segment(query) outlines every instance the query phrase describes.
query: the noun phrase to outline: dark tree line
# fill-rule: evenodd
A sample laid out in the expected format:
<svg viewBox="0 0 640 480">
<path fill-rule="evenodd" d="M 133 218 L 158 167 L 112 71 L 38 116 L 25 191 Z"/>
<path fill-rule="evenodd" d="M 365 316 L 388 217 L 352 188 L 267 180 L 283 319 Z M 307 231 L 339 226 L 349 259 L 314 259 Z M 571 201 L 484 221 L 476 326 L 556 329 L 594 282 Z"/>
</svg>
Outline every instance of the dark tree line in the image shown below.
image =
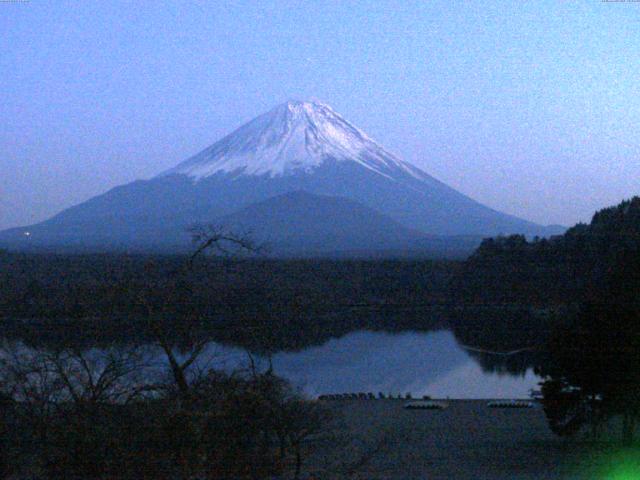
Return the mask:
<svg viewBox="0 0 640 480">
<path fill-rule="evenodd" d="M 135 339 L 142 343 L 154 339 L 145 315 L 149 307 L 156 313 L 154 322 L 173 332 L 172 338 L 188 340 L 196 335 L 262 352 L 300 349 L 360 329 L 392 329 L 411 328 L 427 330 L 442 326 L 444 317 L 441 305 L 446 302 L 446 284 L 457 264 L 452 262 L 286 260 L 199 257 L 186 272 L 183 266 L 189 262 L 188 256 L 67 255 L 41 255 L 10 253 L 0 258 L 0 319 L 5 336 L 22 339 L 33 345 L 64 345 L 73 340 L 85 345 L 107 344 Z M 145 291 L 144 302 L 140 301 L 140 291 Z"/>
<path fill-rule="evenodd" d="M 624 443 L 631 444 L 640 414 L 640 198 L 636 197 L 619 205 L 597 212 L 589 225 L 579 224 L 561 236 L 530 241 L 521 236 L 485 240 L 479 249 L 465 264 L 453 285 L 457 302 L 464 306 L 457 320 L 458 336 L 498 350 L 530 348 L 529 362 L 543 378 L 544 404 L 551 428 L 558 434 L 569 435 L 588 429 L 596 438 L 606 423 L 615 420 L 621 424 L 621 436 Z M 499 320 L 478 321 L 474 331 L 472 318 L 485 311 Z"/>
</svg>

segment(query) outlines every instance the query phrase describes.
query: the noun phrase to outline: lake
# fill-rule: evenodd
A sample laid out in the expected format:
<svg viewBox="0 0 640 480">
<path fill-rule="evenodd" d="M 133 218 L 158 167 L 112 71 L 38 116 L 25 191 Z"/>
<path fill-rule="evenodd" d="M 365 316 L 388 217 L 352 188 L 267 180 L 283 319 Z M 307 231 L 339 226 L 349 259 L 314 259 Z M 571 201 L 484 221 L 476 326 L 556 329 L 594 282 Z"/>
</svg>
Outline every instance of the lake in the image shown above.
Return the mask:
<svg viewBox="0 0 640 480">
<path fill-rule="evenodd" d="M 392 332 L 359 330 L 296 351 L 283 351 L 273 354 L 271 358 L 274 373 L 290 381 L 292 385 L 312 398 L 323 394 L 368 392 L 401 395 L 411 393 L 414 398 L 428 395 L 434 398 L 483 399 L 492 398 L 527 398 L 531 389 L 538 389 L 539 378 L 529 369 L 520 374 L 495 373 L 481 367 L 478 353 L 461 345 L 449 330 Z M 268 359 L 255 355 L 250 356 L 246 349 L 210 342 L 194 366 L 197 372 L 213 368 L 230 371 L 249 367 L 252 361 L 263 371 L 268 368 Z M 149 346 L 147 353 L 150 362 L 147 376 L 161 375 L 167 368 L 165 356 L 158 348 Z M 88 350 L 86 354 L 100 364 L 101 349 L 97 347 Z M 483 364 L 488 354 L 492 360 L 499 360 L 498 356 L 484 353 Z"/>
<path fill-rule="evenodd" d="M 456 340 L 452 332 L 443 330 L 432 332 L 413 332 L 389 333 L 365 331 L 352 332 L 340 338 L 332 339 L 321 345 L 310 347 L 298 352 L 281 352 L 274 355 L 272 361 L 275 373 L 287 379 L 310 396 L 333 393 L 365 392 L 403 394 L 410 392 L 414 397 L 429 395 L 435 398 L 528 398 L 530 389 L 538 389 L 539 378 L 530 370 L 520 376 L 486 372 Z M 215 345 L 220 360 L 227 369 L 248 364 L 247 354 L 241 350 Z M 260 365 L 265 366 L 266 362 L 262 360 Z"/>
</svg>

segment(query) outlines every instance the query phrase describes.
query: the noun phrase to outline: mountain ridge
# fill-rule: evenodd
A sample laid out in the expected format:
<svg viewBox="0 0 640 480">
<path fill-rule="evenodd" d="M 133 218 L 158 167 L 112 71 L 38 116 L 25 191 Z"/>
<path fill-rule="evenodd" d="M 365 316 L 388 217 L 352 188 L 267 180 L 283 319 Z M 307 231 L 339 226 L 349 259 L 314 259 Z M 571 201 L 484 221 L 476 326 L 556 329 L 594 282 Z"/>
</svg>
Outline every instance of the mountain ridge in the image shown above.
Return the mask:
<svg viewBox="0 0 640 480">
<path fill-rule="evenodd" d="M 186 230 L 194 224 L 208 223 L 279 195 L 302 190 L 314 195 L 346 198 L 398 223 L 407 229 L 422 232 L 426 235 L 449 236 L 453 235 L 490 236 L 515 233 L 544 236 L 559 232 L 482 205 L 387 151 L 325 104 L 309 102 L 289 102 L 273 109 L 240 127 L 194 156 L 148 180 L 140 180 L 116 187 L 85 202 L 67 209 L 47 220 L 34 225 L 0 232 L 0 243 L 15 248 L 32 245 L 102 247 L 121 245 L 142 248 L 146 245 L 184 245 L 190 240 Z"/>
</svg>

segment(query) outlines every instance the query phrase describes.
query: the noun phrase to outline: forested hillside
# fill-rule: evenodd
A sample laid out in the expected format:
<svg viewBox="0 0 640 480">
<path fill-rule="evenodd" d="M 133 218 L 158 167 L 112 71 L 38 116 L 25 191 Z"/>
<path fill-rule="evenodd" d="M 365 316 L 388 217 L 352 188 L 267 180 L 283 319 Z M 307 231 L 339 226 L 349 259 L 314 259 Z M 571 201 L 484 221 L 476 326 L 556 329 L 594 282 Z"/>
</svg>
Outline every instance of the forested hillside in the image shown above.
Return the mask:
<svg viewBox="0 0 640 480">
<path fill-rule="evenodd" d="M 473 353 L 485 367 L 521 371 L 532 365 L 543 363 L 550 336 L 573 322 L 586 302 L 607 301 L 607 296 L 618 296 L 612 292 L 614 282 L 618 291 L 638 282 L 639 270 L 632 266 L 640 248 L 640 197 L 635 197 L 616 206 L 604 209 L 595 214 L 590 224 L 578 224 L 560 236 L 529 241 L 519 235 L 486 239 L 477 250 L 456 273 L 451 283 L 450 300 L 452 306 L 450 322 L 460 342 L 480 349 L 503 351 L 523 350 L 522 355 L 501 357 Z"/>
<path fill-rule="evenodd" d="M 529 241 L 519 235 L 486 239 L 465 264 L 464 268 L 460 271 L 452 290 L 454 297 L 460 302 L 467 304 L 523 304 L 544 307 L 580 302 L 599 289 L 611 269 L 629 249 L 637 249 L 640 245 L 640 197 L 635 197 L 616 206 L 604 209 L 595 214 L 590 224 L 578 224 L 564 234 L 547 239 L 539 238 Z"/>
</svg>

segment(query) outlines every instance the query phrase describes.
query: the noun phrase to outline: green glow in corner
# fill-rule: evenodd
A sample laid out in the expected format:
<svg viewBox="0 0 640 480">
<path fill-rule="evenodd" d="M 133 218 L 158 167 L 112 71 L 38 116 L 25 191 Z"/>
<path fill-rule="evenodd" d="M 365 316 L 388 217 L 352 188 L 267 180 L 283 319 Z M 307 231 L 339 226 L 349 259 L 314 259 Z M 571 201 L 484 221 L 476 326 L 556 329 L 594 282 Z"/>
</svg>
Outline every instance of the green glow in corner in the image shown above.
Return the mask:
<svg viewBox="0 0 640 480">
<path fill-rule="evenodd" d="M 640 451 L 636 450 L 632 451 L 627 451 L 613 456 L 608 463 L 608 471 L 604 476 L 600 477 L 607 480 L 640 480 Z"/>
</svg>

